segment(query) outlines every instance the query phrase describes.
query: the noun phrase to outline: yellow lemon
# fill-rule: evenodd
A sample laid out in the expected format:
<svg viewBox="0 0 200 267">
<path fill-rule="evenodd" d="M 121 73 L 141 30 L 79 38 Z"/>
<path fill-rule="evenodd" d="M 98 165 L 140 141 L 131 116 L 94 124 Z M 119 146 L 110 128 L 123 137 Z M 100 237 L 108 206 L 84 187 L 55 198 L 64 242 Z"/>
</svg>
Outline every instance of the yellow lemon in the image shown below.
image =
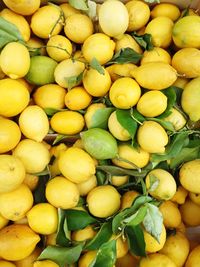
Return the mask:
<svg viewBox="0 0 200 267">
<path fill-rule="evenodd" d="M 146 243 L 146 248 L 145 248 L 147 253 L 152 253 L 157 252 L 162 249 L 165 243 L 166 239 L 166 230 L 164 225 L 162 225 L 162 231 L 160 235 L 160 239 L 159 242 L 145 230 L 143 231 L 144 235 L 145 245 Z"/>
<path fill-rule="evenodd" d="M 110 1 L 105 1 L 100 7 L 98 13 L 99 23 L 101 28 L 103 32 L 109 36 L 113 37 L 117 37 L 120 36 L 127 30 L 129 21 L 129 15 L 127 10 L 124 4 L 117 0 L 108 0 Z"/>
<path fill-rule="evenodd" d="M 16 265 L 14 263 L 2 260 L 0 260 L 0 267 L 16 267 Z"/>
<path fill-rule="evenodd" d="M 176 182 L 174 178 L 168 171 L 161 169 L 155 169 L 151 171 L 150 171 L 146 177 L 145 180 L 146 186 L 148 190 L 150 188 L 150 191 L 149 194 L 154 197 L 161 200 L 168 200 L 172 198 L 175 195 L 176 191 Z M 156 188 L 152 188 L 152 190 L 150 187 L 151 184 L 151 177 L 152 179 L 156 178 L 158 182 L 158 184 Z"/>
<path fill-rule="evenodd" d="M 2 49 L 0 59 L 0 65 L 3 72 L 8 76 L 13 79 L 15 79 L 23 77 L 28 73 L 30 65 L 30 56 L 27 48 L 22 44 L 18 42 L 10 42 Z"/>
<path fill-rule="evenodd" d="M 113 56 L 115 47 L 115 45 L 114 41 L 110 39 L 110 37 L 105 34 L 101 33 L 96 33 L 94 34 L 93 34 L 88 37 L 83 44 L 82 48 L 82 52 L 85 59 L 89 62 L 94 58 L 96 58 L 99 62 L 102 65 L 109 61 Z"/>
<path fill-rule="evenodd" d="M 171 201 L 172 201 L 178 204 L 183 204 L 185 201 L 188 194 L 188 192 L 185 188 L 180 185 L 177 187 L 177 190 L 175 194 L 171 199 Z"/>
<path fill-rule="evenodd" d="M 30 227 L 26 225 L 21 225 L 13 224 L 8 226 L 7 226 L 0 230 L 0 254 L 2 258 L 7 260 L 14 261 L 21 260 L 25 258 L 31 254 L 34 250 L 36 246 L 36 245 L 40 240 L 40 236 L 33 231 Z"/>
<path fill-rule="evenodd" d="M 166 118 L 165 116 L 164 120 L 172 123 L 175 130 L 177 131 L 181 129 L 185 126 L 186 122 L 187 122 L 186 119 L 181 112 L 174 108 L 173 108 L 169 111 L 171 111 L 171 115 L 170 113 Z"/>
<path fill-rule="evenodd" d="M 4 228 L 9 222 L 9 220 L 5 218 L 0 214 L 0 230 Z"/>
<path fill-rule="evenodd" d="M 6 75 L 2 70 L 0 65 L 0 80 L 4 78 Z"/>
<path fill-rule="evenodd" d="M 200 205 L 200 194 L 189 192 L 189 197 L 195 204 Z"/>
<path fill-rule="evenodd" d="M 13 222 L 15 224 L 23 224 L 28 225 L 28 221 L 26 216 L 24 216 L 24 217 Z"/>
<path fill-rule="evenodd" d="M 90 212 L 92 215 L 100 218 L 104 218 L 108 217 L 112 215 L 119 210 L 120 206 L 120 195 L 117 190 L 113 186 L 109 185 L 101 185 L 103 186 L 98 186 L 91 190 L 87 196 L 87 200 L 88 208 Z"/>
<path fill-rule="evenodd" d="M 193 121 L 198 121 L 200 118 L 200 108 L 199 104 L 200 96 L 200 90 L 198 89 L 200 84 L 200 77 L 199 77 L 192 80 L 186 85 L 182 94 L 181 101 L 181 105 L 184 111 L 188 114 L 189 118 Z"/>
<path fill-rule="evenodd" d="M 19 117 L 19 125 L 20 129 L 24 136 L 30 139 L 34 140 L 38 142 L 41 142 L 47 134 L 49 130 L 49 123 L 48 118 L 46 114 L 42 108 L 36 105 L 29 105 L 29 106 L 25 108 L 22 112 Z"/>
<path fill-rule="evenodd" d="M 83 128 L 85 123 L 82 115 L 76 111 L 61 111 L 56 113 L 51 117 L 50 124 L 53 130 L 58 133 L 60 134 L 73 135 L 79 133 Z"/>
<path fill-rule="evenodd" d="M 177 267 L 182 267 L 184 264 L 186 260 L 189 253 L 190 245 L 189 246 L 189 241 L 186 236 L 183 233 L 179 232 L 175 232 L 177 233 L 173 235 L 173 234 L 168 237 L 167 238 L 164 246 L 160 252 L 161 253 L 167 256 L 175 263 Z"/>
<path fill-rule="evenodd" d="M 65 103 L 66 107 L 70 109 L 71 110 L 79 110 L 84 109 L 88 107 L 92 99 L 92 96 L 85 90 L 86 89 L 80 86 L 77 86 L 68 91 L 65 96 Z"/>
<path fill-rule="evenodd" d="M 92 261 L 95 259 L 97 252 L 96 250 L 91 250 L 93 251 L 88 251 L 86 252 L 82 255 L 81 256 L 79 259 L 78 263 L 78 267 L 89 267 Z"/>
<path fill-rule="evenodd" d="M 20 219 L 24 217 L 26 214 L 31 208 L 33 204 L 33 197 L 32 193 L 29 188 L 25 184 L 21 184 L 18 188 L 10 192 L 0 194 L 0 212 L 3 216 L 4 217 L 10 220 L 15 221 Z"/>
<path fill-rule="evenodd" d="M 40 234 L 47 235 L 56 232 L 58 224 L 58 218 L 57 209 L 48 203 L 41 203 L 34 205 L 32 208 L 27 214 L 28 223 L 32 230 Z"/>
<path fill-rule="evenodd" d="M 180 205 L 180 210 L 182 217 L 183 222 L 188 226 L 199 226 L 200 222 L 200 206 L 193 202 L 189 199 L 187 199 L 184 204 Z"/>
<path fill-rule="evenodd" d="M 126 7 L 128 11 L 129 17 L 129 23 L 127 31 L 135 31 L 140 29 L 144 26 L 145 26 L 148 21 L 150 17 L 150 10 L 149 6 L 145 3 L 139 1 L 131 0 L 133 1 L 128 1 L 128 3 L 126 3 Z"/>
<path fill-rule="evenodd" d="M 195 247 L 190 253 L 185 264 L 185 267 L 198 267 L 200 260 L 200 245 L 199 245 Z"/>
<path fill-rule="evenodd" d="M 131 190 L 126 192 L 122 195 L 121 200 L 121 209 L 124 209 L 132 206 L 133 201 L 140 195 L 137 191 Z"/>
<path fill-rule="evenodd" d="M 131 254 L 129 253 L 126 254 L 126 255 L 122 257 L 117 259 L 115 265 L 117 267 L 137 267 L 139 262 L 139 260 Z"/>
<path fill-rule="evenodd" d="M 33 263 L 33 267 L 58 267 L 60 266 L 53 261 L 49 260 L 43 260 L 41 261 L 36 261 Z"/>
<path fill-rule="evenodd" d="M 57 208 L 68 209 L 74 208 L 78 203 L 79 199 L 79 191 L 76 184 L 75 184 L 63 177 L 59 176 L 52 178 L 48 183 L 47 182 L 45 194 L 48 201 L 52 205 Z"/>
<path fill-rule="evenodd" d="M 81 44 L 91 35 L 93 34 L 94 29 L 92 21 L 87 15 L 81 14 L 73 14 L 69 16 L 68 16 L 65 22 L 64 31 L 66 36 L 72 41 L 76 43 Z"/>
<path fill-rule="evenodd" d="M 145 29 L 145 33 L 150 34 L 151 34 L 152 38 L 152 44 L 157 47 L 166 48 L 168 48 L 172 41 L 172 31 L 174 23 L 173 22 L 170 18 L 163 16 L 161 17 L 157 17 L 151 20 L 147 25 Z"/>
<path fill-rule="evenodd" d="M 167 106 L 167 100 L 168 102 L 166 95 L 160 91 L 159 91 L 153 90 L 155 91 L 149 91 L 143 94 L 140 98 L 137 104 L 137 109 L 143 116 L 150 117 L 154 117 L 158 116 L 164 112 L 166 110 Z"/>
<path fill-rule="evenodd" d="M 15 79 L 18 81 L 27 88 L 28 92 L 31 93 L 34 87 L 35 86 L 29 83 L 27 83 L 29 82 L 24 79 L 26 78 L 18 78 L 20 79 Z"/>
<path fill-rule="evenodd" d="M 119 144 L 118 147 L 118 152 L 119 158 L 116 158 L 112 159 L 112 162 L 116 165 L 123 168 L 130 169 L 142 168 L 146 166 L 148 164 L 150 156 L 149 153 L 140 148 L 134 148 L 133 146 L 123 143 L 125 144 Z"/>
<path fill-rule="evenodd" d="M 44 109 L 47 108 L 60 109 L 64 108 L 65 104 L 64 99 L 66 94 L 66 90 L 62 87 L 56 84 L 47 84 L 37 88 L 34 92 L 33 97 L 34 101 L 36 104 L 37 105 Z"/>
<path fill-rule="evenodd" d="M 93 117 L 96 111 L 102 109 L 106 108 L 106 105 L 102 103 L 92 103 L 87 109 L 85 115 L 84 113 L 84 117 L 87 128 L 90 128 L 92 123 Z"/>
<path fill-rule="evenodd" d="M 127 183 L 129 179 L 129 176 L 127 175 L 118 176 L 120 175 L 113 175 L 112 177 L 111 175 L 110 182 L 111 184 L 117 187 L 118 186 L 119 186 L 123 185 Z"/>
<path fill-rule="evenodd" d="M 62 152 L 67 150 L 68 147 L 67 146 L 65 143 L 61 143 L 56 146 L 52 146 L 50 150 L 51 156 L 54 156 L 55 158 L 59 157 Z"/>
<path fill-rule="evenodd" d="M 86 181 L 93 175 L 95 174 L 95 164 L 93 160 L 89 154 L 82 149 L 74 147 L 71 147 L 61 154 L 59 158 L 58 165 L 61 172 L 66 178 L 75 183 L 78 183 Z M 78 168 L 76 167 L 79 166 Z"/>
<path fill-rule="evenodd" d="M 148 50 L 144 51 L 143 56 L 140 63 L 141 65 L 146 63 L 153 62 L 161 62 L 169 64 L 171 64 L 171 57 L 169 53 L 164 49 L 160 47 L 155 47 L 151 50 Z"/>
<path fill-rule="evenodd" d="M 188 47 L 199 48 L 200 48 L 200 29 L 199 24 L 200 26 L 200 17 L 195 15 L 192 16 L 186 16 L 184 17 L 179 19 L 175 24 L 173 28 L 172 35 L 173 40 L 176 46 L 180 48 Z"/>
<path fill-rule="evenodd" d="M 80 14 L 81 12 L 81 11 L 73 7 L 68 3 L 62 3 L 60 6 L 60 7 L 62 10 L 64 14 L 65 19 L 74 14 Z"/>
<path fill-rule="evenodd" d="M 88 226 L 84 228 L 79 230 L 73 231 L 71 236 L 72 240 L 77 241 L 85 241 L 89 239 L 92 239 L 95 235 L 96 233 L 91 225 L 88 225 Z"/>
<path fill-rule="evenodd" d="M 22 142 L 21 140 L 15 149 L 14 148 L 13 155 L 17 157 L 21 160 L 24 165 L 26 172 L 31 173 L 37 173 L 43 171 L 46 167 L 50 160 L 50 154 L 47 148 L 43 143 L 34 141 L 35 140 L 27 139 L 23 139 Z"/>
<path fill-rule="evenodd" d="M 97 179 L 95 175 L 92 175 L 89 179 L 83 182 L 77 184 L 78 189 L 81 196 L 86 196 L 91 190 L 97 186 Z"/>
<path fill-rule="evenodd" d="M 33 32 L 38 37 L 46 39 L 53 35 L 55 35 L 59 34 L 62 29 L 64 20 L 64 17 L 62 11 L 60 7 L 55 5 L 46 5 L 42 7 L 41 7 L 32 15 L 31 19 L 31 23 L 30 25 Z"/>
<path fill-rule="evenodd" d="M 109 92 L 109 96 L 112 103 L 115 107 L 122 109 L 128 109 L 136 105 L 140 97 L 141 93 L 141 89 L 137 82 L 131 78 L 127 77 L 123 77 L 125 78 L 121 78 L 115 81 L 112 85 Z M 123 89 L 126 88 L 126 90 Z"/>
<path fill-rule="evenodd" d="M 34 191 L 36 188 L 38 184 L 39 180 L 39 176 L 31 174 L 26 173 L 25 178 L 23 181 L 24 184 L 28 186 L 31 191 Z"/>
<path fill-rule="evenodd" d="M 4 193 L 9 192 L 16 189 L 23 181 L 25 178 L 25 168 L 21 160 L 14 156 L 10 155 L 2 155 L 4 154 L 0 155 L 0 193 Z"/>
<path fill-rule="evenodd" d="M 159 123 L 152 121 L 145 121 L 139 128 L 137 134 L 137 140 L 142 149 L 150 153 L 164 153 L 165 151 L 165 147 L 167 144 L 169 140 L 168 141 L 168 136 L 165 130 Z"/>
<path fill-rule="evenodd" d="M 151 11 L 151 17 L 154 18 L 162 16 L 167 17 L 174 21 L 175 21 L 180 17 L 181 13 L 179 9 L 175 4 L 169 3 L 160 3 L 160 4 L 155 6 Z"/>
<path fill-rule="evenodd" d="M 85 71 L 83 77 L 83 83 L 84 87 L 89 94 L 95 97 L 98 97 L 105 96 L 109 90 L 111 85 L 111 79 L 108 71 L 104 68 L 102 69 L 104 72 L 104 74 L 99 73 L 97 70 L 90 68 L 90 69 Z"/>
<path fill-rule="evenodd" d="M 56 83 L 62 87 L 66 88 L 70 87 L 70 86 L 69 78 L 81 75 L 83 72 L 85 68 L 85 64 L 82 62 L 76 60 L 68 59 L 67 59 L 60 62 L 55 69 L 55 70 L 54 74 Z M 76 86 L 81 83 L 78 80 L 77 83 L 73 86 Z"/>
<path fill-rule="evenodd" d="M 118 52 L 120 49 L 127 48 L 127 47 L 132 49 L 137 52 L 137 53 L 142 54 L 143 51 L 142 50 L 140 46 L 139 45 L 131 35 L 127 34 L 123 34 L 118 40 L 116 40 L 115 52 Z"/>
<path fill-rule="evenodd" d="M 140 263 L 140 267 L 155 267 L 153 266 L 162 267 L 162 266 L 169 267 L 176 267 L 175 263 L 168 257 L 167 256 L 160 253 L 149 254 L 145 259 L 145 257 L 141 258 Z"/>
<path fill-rule="evenodd" d="M 45 245 L 47 246 L 52 245 L 56 245 L 56 240 L 57 234 L 55 231 L 55 233 L 48 235 L 45 236 Z"/>
<path fill-rule="evenodd" d="M 72 53 L 72 43 L 65 37 L 61 35 L 53 35 L 55 36 L 51 36 L 47 43 L 47 45 L 46 49 L 49 56 L 53 59 L 59 62 L 66 59 L 70 58 Z"/>
<path fill-rule="evenodd" d="M 2 10 L 0 14 L 1 17 L 14 24 L 18 29 L 22 36 L 24 40 L 24 41 L 28 41 L 30 38 L 30 27 L 26 19 L 21 15 L 17 14 L 11 10 L 6 8 Z"/>
<path fill-rule="evenodd" d="M 15 147 L 19 142 L 21 138 L 21 132 L 18 125 L 13 121 L 9 119 L 4 118 L 0 118 L 0 153 L 4 153 L 9 151 Z"/>
<path fill-rule="evenodd" d="M 147 89 L 154 90 L 161 90 L 166 88 L 170 86 L 176 81 L 177 77 L 177 73 L 175 69 L 170 65 L 166 63 L 160 62 L 149 62 L 138 67 L 131 71 L 131 75 L 135 78 L 139 85 Z"/>
<path fill-rule="evenodd" d="M 111 65 L 105 69 L 109 72 L 112 82 L 113 81 L 114 81 L 122 77 L 132 77 L 131 75 L 131 71 L 135 69 L 136 67 L 137 69 L 137 66 L 131 63 L 125 63 L 123 64 L 115 64 Z"/>
<path fill-rule="evenodd" d="M 20 1 L 16 0 L 3 0 L 7 7 L 13 11 L 22 15 L 30 15 L 32 14 L 39 8 L 40 4 L 40 0 L 24 0 Z"/>
<path fill-rule="evenodd" d="M 35 55 L 36 51 L 39 55 L 41 55 L 45 56 L 46 55 L 46 51 L 45 44 L 42 39 L 36 37 L 32 37 L 26 42 L 29 50 L 30 55 Z"/>
<path fill-rule="evenodd" d="M 17 261 L 15 261 L 15 263 L 16 267 L 32 267 L 34 262 L 35 262 L 35 261 L 39 256 L 41 252 L 41 249 L 38 247 L 36 247 L 34 251 L 27 257 L 21 260 Z"/>
<path fill-rule="evenodd" d="M 181 221 L 181 214 L 179 210 L 177 205 L 171 201 L 168 200 L 168 201 L 163 202 L 159 207 L 160 212 L 162 213 L 163 219 L 163 224 L 164 224 L 166 228 L 176 228 L 180 225 Z"/>
<path fill-rule="evenodd" d="M 184 88 L 189 81 L 189 79 L 187 78 L 182 77 L 178 77 L 176 81 L 174 82 L 173 86 L 180 87 L 178 88 L 184 89 Z"/>
</svg>

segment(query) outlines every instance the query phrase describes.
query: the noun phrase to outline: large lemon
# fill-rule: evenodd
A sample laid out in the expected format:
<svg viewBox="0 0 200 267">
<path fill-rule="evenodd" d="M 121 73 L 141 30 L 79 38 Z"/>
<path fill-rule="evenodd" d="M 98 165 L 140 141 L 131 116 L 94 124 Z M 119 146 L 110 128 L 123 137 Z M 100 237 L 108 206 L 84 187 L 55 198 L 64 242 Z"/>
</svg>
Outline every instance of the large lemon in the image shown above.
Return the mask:
<svg viewBox="0 0 200 267">
<path fill-rule="evenodd" d="M 161 3 L 158 5 L 154 6 L 154 7 L 151 11 L 151 17 L 154 18 L 158 17 L 163 16 L 167 17 L 174 21 L 175 21 L 179 18 L 181 14 L 179 8 L 175 4 L 169 3 Z"/>
<path fill-rule="evenodd" d="M 160 253 L 149 254 L 146 258 L 141 258 L 140 265 L 140 267 L 156 267 L 154 266 L 161 267 L 163 266 L 168 267 L 176 267 L 175 263 L 167 256 Z"/>
<path fill-rule="evenodd" d="M 39 8 L 40 4 L 40 0 L 7 0 L 3 0 L 7 7 L 17 13 L 23 15 L 30 15 L 32 14 Z"/>
<path fill-rule="evenodd" d="M 148 50 L 144 51 L 143 56 L 140 63 L 141 65 L 146 63 L 153 62 L 163 62 L 169 64 L 171 64 L 171 57 L 169 53 L 164 49 L 160 47 L 155 47 L 151 50 Z"/>
</svg>

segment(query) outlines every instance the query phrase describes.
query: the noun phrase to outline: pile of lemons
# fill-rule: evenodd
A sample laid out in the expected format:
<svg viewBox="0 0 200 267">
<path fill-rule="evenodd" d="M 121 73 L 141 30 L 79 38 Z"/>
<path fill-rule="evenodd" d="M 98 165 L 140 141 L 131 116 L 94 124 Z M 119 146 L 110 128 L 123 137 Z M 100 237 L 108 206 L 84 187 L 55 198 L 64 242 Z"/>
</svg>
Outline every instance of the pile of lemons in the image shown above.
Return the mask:
<svg viewBox="0 0 200 267">
<path fill-rule="evenodd" d="M 151 5 L 142 1 L 132 0 L 128 1 L 106 0 L 102 5 L 91 1 L 57 1 L 53 3 L 37 0 L 3 0 L 0 16 L 0 36 L 2 34 L 0 58 L 0 267 L 85 267 L 100 266 L 94 261 L 101 253 L 96 249 L 83 249 L 77 259 L 64 263 L 58 259 L 60 255 L 41 256 L 48 246 L 59 248 L 58 234 L 63 223 L 60 216 L 60 211 L 77 210 L 86 211 L 94 220 L 80 229 L 69 231 L 63 228 L 63 239 L 70 239 L 69 248 L 78 244 L 82 245 L 90 241 L 100 239 L 99 225 L 110 220 L 117 214 L 133 206 L 135 200 L 148 195 L 157 205 L 162 221 L 159 241 L 141 224 L 145 246 L 146 256 L 136 256 L 131 250 L 132 243 L 126 237 L 123 231 L 118 235 L 113 232 L 109 240 L 116 240 L 116 259 L 109 265 L 101 264 L 102 267 L 162 267 L 200 267 L 200 241 L 190 240 L 186 234 L 188 227 L 200 227 L 200 135 L 198 125 L 200 117 L 200 17 L 195 10 L 188 8 L 183 11 L 173 4 L 166 3 Z M 198 153 L 189 155 L 177 164 L 175 169 L 170 167 L 171 159 L 153 161 L 154 155 L 162 157 L 167 155 L 174 136 L 186 132 L 197 146 Z M 175 95 L 179 100 L 179 105 L 170 98 Z M 135 183 L 135 177 L 139 177 L 139 182 Z M 195 130 L 188 127 L 195 124 Z M 184 151 L 188 153 L 189 146 Z"/>
</svg>

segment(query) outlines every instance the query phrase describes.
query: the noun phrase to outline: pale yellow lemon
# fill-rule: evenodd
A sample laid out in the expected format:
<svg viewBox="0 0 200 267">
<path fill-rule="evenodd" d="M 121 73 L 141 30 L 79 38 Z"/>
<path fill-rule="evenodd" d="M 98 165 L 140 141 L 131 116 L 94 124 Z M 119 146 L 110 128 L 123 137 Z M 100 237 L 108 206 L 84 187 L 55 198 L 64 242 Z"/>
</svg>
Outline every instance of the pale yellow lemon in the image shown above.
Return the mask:
<svg viewBox="0 0 200 267">
<path fill-rule="evenodd" d="M 184 204 L 180 205 L 180 210 L 182 217 L 183 222 L 188 226 L 199 226 L 200 222 L 200 206 L 195 203 L 189 199 L 187 199 Z"/>
<path fill-rule="evenodd" d="M 91 190 L 97 186 L 97 179 L 95 175 L 92 175 L 89 179 L 83 182 L 77 184 L 78 190 L 81 196 L 86 196 Z"/>
<path fill-rule="evenodd" d="M 123 34 L 120 38 L 116 40 L 115 52 L 117 52 L 121 49 L 127 48 L 127 47 L 132 49 L 137 52 L 137 53 L 142 54 L 143 51 L 142 50 L 140 46 L 139 45 L 131 35 L 127 34 Z"/>
<path fill-rule="evenodd" d="M 177 205 L 171 201 L 169 200 L 164 202 L 159 206 L 160 213 L 161 211 L 163 218 L 163 224 L 164 224 L 166 228 L 176 228 L 180 225 L 181 221 L 181 214 L 179 210 Z"/>
<path fill-rule="evenodd" d="M 183 128 L 185 125 L 187 121 L 186 122 L 186 118 L 181 112 L 174 108 L 173 108 L 170 110 L 171 112 L 168 116 L 163 119 L 166 121 L 171 122 L 175 130 L 177 131 Z"/>
<path fill-rule="evenodd" d="M 160 3 L 160 4 L 155 6 L 151 11 L 151 17 L 153 18 L 163 16 L 167 17 L 174 21 L 175 21 L 180 17 L 181 13 L 179 9 L 175 4 L 169 3 Z"/>
<path fill-rule="evenodd" d="M 40 0 L 24 0 L 20 1 L 16 0 L 3 0 L 3 1 L 6 5 L 9 8 L 15 12 L 22 15 L 31 15 L 39 8 L 40 4 Z"/>
<path fill-rule="evenodd" d="M 146 246 L 145 249 L 147 253 L 153 253 L 157 252 L 162 249 L 165 243 L 166 239 L 166 229 L 164 225 L 162 225 L 162 230 L 160 236 L 159 242 L 150 234 L 145 230 L 143 231 L 144 235 L 144 238 Z"/>
<path fill-rule="evenodd" d="M 146 63 L 153 62 L 163 62 L 169 64 L 171 64 L 171 57 L 169 53 L 164 49 L 160 47 L 155 47 L 151 50 L 145 50 L 143 54 L 143 56 L 140 63 L 141 65 Z"/>
</svg>

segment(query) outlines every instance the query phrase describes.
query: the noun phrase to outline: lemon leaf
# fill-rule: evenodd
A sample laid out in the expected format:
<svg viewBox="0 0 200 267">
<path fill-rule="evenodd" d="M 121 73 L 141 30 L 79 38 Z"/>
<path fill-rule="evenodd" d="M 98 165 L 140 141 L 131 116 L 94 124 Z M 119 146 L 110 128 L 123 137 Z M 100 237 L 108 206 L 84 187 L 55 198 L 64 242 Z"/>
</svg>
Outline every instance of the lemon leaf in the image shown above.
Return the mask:
<svg viewBox="0 0 200 267">
<path fill-rule="evenodd" d="M 115 64 L 133 63 L 135 64 L 139 62 L 142 57 L 143 56 L 132 49 L 130 48 L 122 48 L 116 53 L 110 61 L 106 63 L 106 65 Z"/>
<path fill-rule="evenodd" d="M 147 3 L 151 3 L 150 4 L 156 3 L 160 3 L 160 0 L 143 0 Z"/>
<path fill-rule="evenodd" d="M 73 142 L 79 138 L 80 138 L 80 135 L 79 134 L 75 135 L 70 135 L 72 136 L 66 135 L 58 134 L 54 140 L 52 145 L 54 145 L 65 139 L 66 140 L 70 143 L 71 142 Z"/>
<path fill-rule="evenodd" d="M 46 188 L 46 184 L 48 181 L 50 177 L 48 176 L 50 175 L 44 175 L 42 176 L 41 176 L 38 182 L 38 184 L 36 188 L 33 193 L 34 201 L 35 204 L 40 203 L 46 202 L 45 192 Z"/>
<path fill-rule="evenodd" d="M 90 126 L 89 128 L 99 128 L 106 129 L 108 124 L 108 119 L 110 115 L 114 110 L 114 108 L 101 108 L 103 109 L 99 109 L 95 111 L 91 119 Z"/>
<path fill-rule="evenodd" d="M 158 122 L 162 127 L 169 131 L 174 132 L 175 130 L 173 124 L 171 122 L 162 120 L 163 119 L 155 118 L 146 118 L 147 120 L 152 121 Z"/>
<path fill-rule="evenodd" d="M 86 11 L 88 10 L 88 8 L 87 4 L 85 0 L 70 0 L 68 1 L 70 5 L 76 9 Z"/>
<path fill-rule="evenodd" d="M 90 67 L 96 70 L 101 74 L 104 75 L 105 73 L 104 69 L 103 68 L 100 64 L 98 60 L 94 57 L 91 61 L 90 63 Z"/>
<path fill-rule="evenodd" d="M 49 116 L 52 116 L 59 111 L 59 109 L 51 108 L 44 108 L 45 113 Z"/>
<path fill-rule="evenodd" d="M 79 84 L 80 81 L 81 83 L 83 76 L 83 72 L 80 73 L 80 74 L 76 76 L 66 77 L 65 76 L 65 80 L 68 84 L 68 90 L 72 89 L 74 87 Z"/>
<path fill-rule="evenodd" d="M 61 209 L 58 209 L 58 227 L 56 235 L 56 243 L 57 245 L 69 247 L 71 243 L 70 238 L 70 233 L 68 229 L 67 222 L 65 215 L 65 211 Z"/>
<path fill-rule="evenodd" d="M 176 95 L 176 90 L 175 88 L 177 87 L 172 86 L 168 88 L 161 91 L 167 96 L 167 107 L 165 111 L 160 115 L 157 118 L 161 119 L 166 117 L 171 114 L 171 108 L 175 105 L 177 96 Z"/>
<path fill-rule="evenodd" d="M 146 50 L 148 50 L 148 51 L 153 49 L 154 48 L 152 42 L 152 35 L 150 34 L 139 35 L 135 32 L 130 33 L 131 35 L 140 46 Z"/>
<path fill-rule="evenodd" d="M 90 18 L 94 21 L 98 20 L 97 19 L 97 4 L 93 1 L 89 0 L 87 1 L 88 7 L 88 11 L 86 11 L 86 12 Z"/>
<path fill-rule="evenodd" d="M 142 177 L 146 176 L 146 175 L 150 169 L 146 169 L 142 170 L 139 172 L 137 170 L 133 170 L 125 169 L 120 167 L 109 165 L 105 165 L 101 166 L 100 165 L 96 166 L 97 171 L 98 170 L 101 170 L 109 174 L 110 175 L 128 175 L 136 177 Z"/>
<path fill-rule="evenodd" d="M 148 192 L 151 192 L 155 190 L 158 186 L 160 181 L 154 174 L 151 174 L 149 175 L 150 179 L 150 186 L 148 190 Z"/>
<path fill-rule="evenodd" d="M 123 223 L 126 223 L 128 225 L 135 226 L 139 224 L 143 221 L 147 211 L 147 206 L 143 206 L 139 208 L 137 212 L 132 215 L 124 220 Z"/>
</svg>

